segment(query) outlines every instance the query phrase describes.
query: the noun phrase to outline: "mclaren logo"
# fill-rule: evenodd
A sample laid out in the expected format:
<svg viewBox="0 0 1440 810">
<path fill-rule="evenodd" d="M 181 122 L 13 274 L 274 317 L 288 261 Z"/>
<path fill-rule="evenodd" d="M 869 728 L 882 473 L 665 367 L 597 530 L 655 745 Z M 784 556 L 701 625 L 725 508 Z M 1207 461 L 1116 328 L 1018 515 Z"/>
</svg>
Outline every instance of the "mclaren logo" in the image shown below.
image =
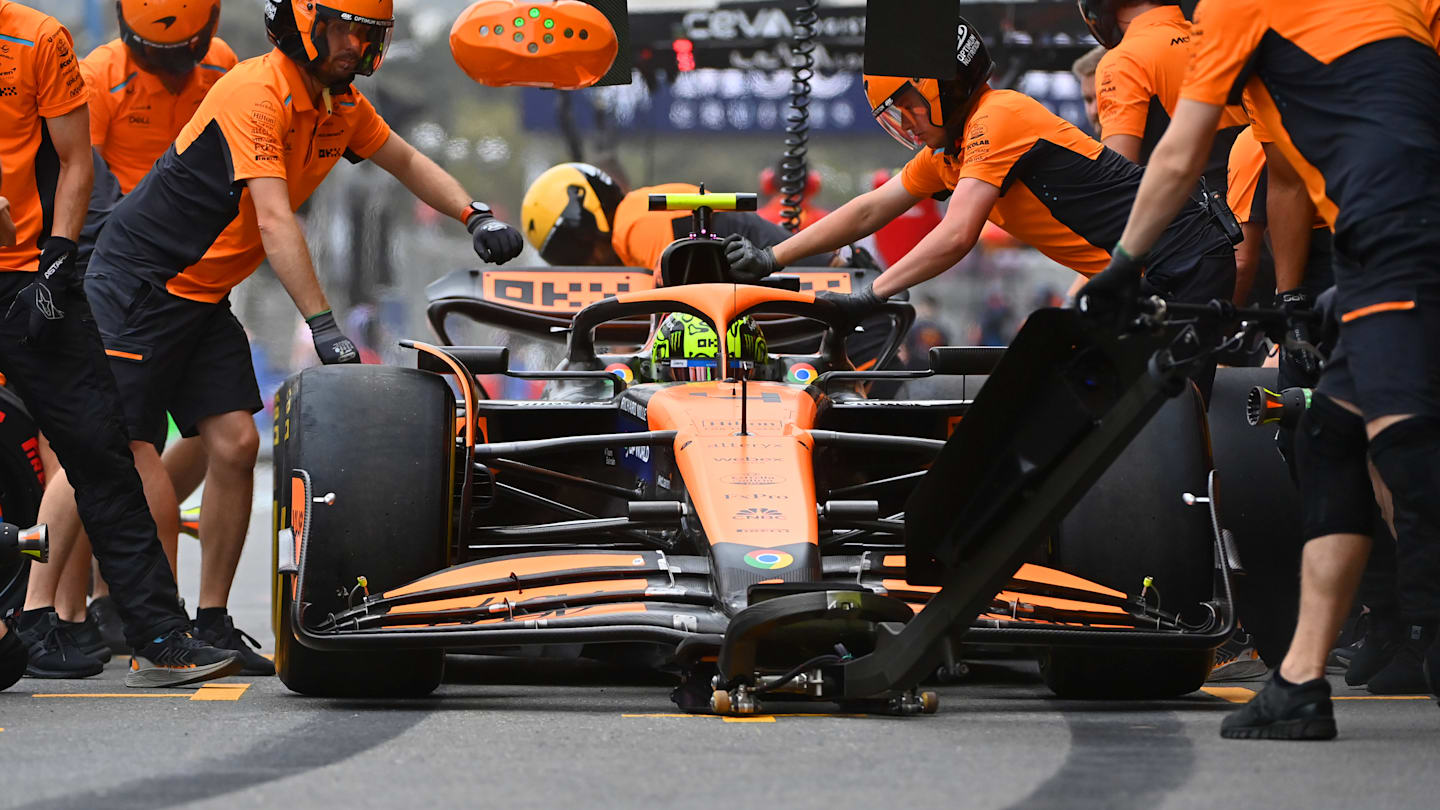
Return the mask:
<svg viewBox="0 0 1440 810">
<path fill-rule="evenodd" d="M 177 17 L 173 16 L 158 18 L 155 22 L 162 24 L 167 31 L 177 21 Z"/>
</svg>

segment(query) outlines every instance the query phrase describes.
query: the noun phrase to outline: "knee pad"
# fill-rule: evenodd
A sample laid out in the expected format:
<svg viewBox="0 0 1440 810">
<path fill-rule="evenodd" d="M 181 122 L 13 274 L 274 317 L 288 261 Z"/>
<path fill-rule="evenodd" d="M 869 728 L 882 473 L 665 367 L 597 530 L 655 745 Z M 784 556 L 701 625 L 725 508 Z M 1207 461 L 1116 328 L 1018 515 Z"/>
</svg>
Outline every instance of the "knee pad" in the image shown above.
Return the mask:
<svg viewBox="0 0 1440 810">
<path fill-rule="evenodd" d="M 18 632 L 14 628 L 10 628 L 4 638 L 0 638 L 0 691 L 5 690 L 15 683 L 24 675 L 28 662 L 28 650 L 25 644 L 20 641 Z"/>
<path fill-rule="evenodd" d="M 1401 530 L 1399 524 L 1402 511 L 1416 517 L 1416 528 L 1432 533 L 1440 529 L 1440 478 L 1440 420 L 1427 417 L 1412 417 L 1392 425 L 1379 433 L 1370 443 L 1369 453 L 1381 478 L 1390 490 L 1396 506 L 1397 531 Z"/>
<path fill-rule="evenodd" d="M 1324 395 L 1317 392 L 1295 431 L 1295 465 L 1299 480 L 1304 540 L 1332 534 L 1351 534 L 1370 535 L 1378 512 L 1367 464 L 1367 437 L 1363 419 L 1340 406 Z"/>
</svg>

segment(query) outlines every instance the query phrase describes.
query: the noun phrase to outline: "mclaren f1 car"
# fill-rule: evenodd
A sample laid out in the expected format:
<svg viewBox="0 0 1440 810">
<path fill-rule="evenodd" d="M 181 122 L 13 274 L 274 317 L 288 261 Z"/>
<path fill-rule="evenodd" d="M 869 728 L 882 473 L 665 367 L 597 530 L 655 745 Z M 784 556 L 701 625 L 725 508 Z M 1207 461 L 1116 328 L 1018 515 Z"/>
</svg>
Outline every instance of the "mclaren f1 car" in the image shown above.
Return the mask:
<svg viewBox="0 0 1440 810">
<path fill-rule="evenodd" d="M 914 316 L 908 304 L 891 302 L 876 315 L 891 326 L 867 345 L 878 367 L 858 371 L 847 350 L 855 329 L 815 289 L 844 289 L 870 271 L 848 269 L 746 285 L 725 282 L 722 248 L 703 234 L 674 244 L 665 261 L 684 263 L 701 282 L 654 288 L 645 270 L 554 268 L 462 271 L 433 285 L 430 310 L 442 343 L 411 341 L 416 367 L 336 366 L 307 369 L 286 381 L 276 397 L 274 610 L 279 676 L 290 690 L 311 695 L 419 695 L 437 688 L 447 651 L 621 658 L 676 673 L 674 700 L 685 710 L 743 714 L 826 700 L 852 711 L 933 712 L 936 696 L 919 688 L 936 670 L 953 672 L 971 644 L 1034 649 L 1048 686 L 1064 696 L 1171 696 L 1198 689 L 1235 622 L 1229 600 L 1234 551 L 1216 511 L 1203 404 L 1182 374 L 1154 371 L 1178 330 L 1160 327 L 1126 341 L 1091 334 L 1073 311 L 1037 311 L 1009 350 L 953 347 L 931 350 L 927 371 L 884 370 Z M 506 348 L 445 345 L 445 324 L 455 313 L 563 343 L 563 359 L 554 370 L 515 370 Z M 655 334 L 677 314 L 720 343 L 704 375 L 665 373 Z M 870 398 L 875 380 L 952 377 L 963 395 L 939 402 Z M 483 379 L 542 379 L 543 397 L 492 400 Z M 769 344 L 761 356 L 727 348 L 739 323 L 753 323 Z"/>
</svg>

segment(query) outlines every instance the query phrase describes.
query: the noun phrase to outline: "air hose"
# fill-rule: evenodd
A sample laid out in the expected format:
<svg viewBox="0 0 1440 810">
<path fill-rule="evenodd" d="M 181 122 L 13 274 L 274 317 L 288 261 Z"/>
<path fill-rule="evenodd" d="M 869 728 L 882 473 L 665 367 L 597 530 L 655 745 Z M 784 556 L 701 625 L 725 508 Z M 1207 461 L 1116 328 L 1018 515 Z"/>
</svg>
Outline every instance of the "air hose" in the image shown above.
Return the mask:
<svg viewBox="0 0 1440 810">
<path fill-rule="evenodd" d="M 816 60 L 815 56 L 820 0 L 803 0 L 795 9 L 791 44 L 792 64 L 791 109 L 786 121 L 785 151 L 782 159 L 779 189 L 782 196 L 782 225 L 793 234 L 801 228 L 808 174 L 807 158 L 809 133 L 809 109 Z"/>
</svg>

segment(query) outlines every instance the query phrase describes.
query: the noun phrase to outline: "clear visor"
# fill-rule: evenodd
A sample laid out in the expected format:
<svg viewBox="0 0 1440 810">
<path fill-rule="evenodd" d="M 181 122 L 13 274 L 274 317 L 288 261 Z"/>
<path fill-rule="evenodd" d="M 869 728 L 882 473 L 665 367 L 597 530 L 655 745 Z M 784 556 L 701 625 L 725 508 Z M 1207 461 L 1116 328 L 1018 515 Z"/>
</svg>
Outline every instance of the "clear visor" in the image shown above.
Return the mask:
<svg viewBox="0 0 1440 810">
<path fill-rule="evenodd" d="M 344 53 L 350 45 L 357 48 L 357 62 L 354 72 L 358 75 L 371 76 L 382 62 L 391 40 L 394 27 L 393 20 L 372 19 L 336 10 L 322 5 L 317 7 L 315 26 L 310 35 L 318 52 L 333 55 Z"/>
<path fill-rule="evenodd" d="M 882 128 L 898 142 L 911 151 L 915 151 L 918 147 L 918 143 L 906 130 L 901 112 L 896 105 L 893 96 L 872 111 L 875 118 Z"/>
</svg>

